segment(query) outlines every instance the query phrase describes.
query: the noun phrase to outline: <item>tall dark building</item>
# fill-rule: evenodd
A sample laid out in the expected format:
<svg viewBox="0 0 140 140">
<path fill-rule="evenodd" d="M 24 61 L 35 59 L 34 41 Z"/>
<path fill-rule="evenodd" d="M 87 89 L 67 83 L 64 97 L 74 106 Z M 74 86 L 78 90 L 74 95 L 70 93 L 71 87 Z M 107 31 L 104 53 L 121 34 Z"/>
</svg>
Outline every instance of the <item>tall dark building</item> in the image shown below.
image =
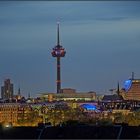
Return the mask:
<svg viewBox="0 0 140 140">
<path fill-rule="evenodd" d="M 60 66 L 61 57 L 64 57 L 66 53 L 66 52 L 62 46 L 60 45 L 59 32 L 59 23 L 57 23 L 57 44 L 53 49 L 52 53 L 51 53 L 53 57 L 56 57 L 57 61 L 57 82 L 56 80 L 57 88 L 57 93 L 61 93 L 61 64 Z"/>
<path fill-rule="evenodd" d="M 13 85 L 10 81 L 10 79 L 6 79 L 4 82 L 4 86 L 1 87 L 1 95 L 2 99 L 9 99 L 13 97 Z"/>
</svg>

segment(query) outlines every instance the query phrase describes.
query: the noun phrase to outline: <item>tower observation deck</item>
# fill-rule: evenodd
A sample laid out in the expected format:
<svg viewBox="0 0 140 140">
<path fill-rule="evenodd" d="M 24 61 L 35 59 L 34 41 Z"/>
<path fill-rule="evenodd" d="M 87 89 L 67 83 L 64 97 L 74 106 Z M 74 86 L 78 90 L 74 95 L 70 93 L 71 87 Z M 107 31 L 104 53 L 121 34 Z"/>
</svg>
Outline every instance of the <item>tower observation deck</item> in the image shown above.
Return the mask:
<svg viewBox="0 0 140 140">
<path fill-rule="evenodd" d="M 57 44 L 53 49 L 51 53 L 52 55 L 52 57 L 56 57 L 57 63 L 57 78 L 56 82 L 57 86 L 57 93 L 61 93 L 61 64 L 60 66 L 61 62 L 60 64 L 61 60 L 61 57 L 64 57 L 66 53 L 65 49 L 60 45 L 59 30 L 59 23 L 57 23 Z"/>
</svg>

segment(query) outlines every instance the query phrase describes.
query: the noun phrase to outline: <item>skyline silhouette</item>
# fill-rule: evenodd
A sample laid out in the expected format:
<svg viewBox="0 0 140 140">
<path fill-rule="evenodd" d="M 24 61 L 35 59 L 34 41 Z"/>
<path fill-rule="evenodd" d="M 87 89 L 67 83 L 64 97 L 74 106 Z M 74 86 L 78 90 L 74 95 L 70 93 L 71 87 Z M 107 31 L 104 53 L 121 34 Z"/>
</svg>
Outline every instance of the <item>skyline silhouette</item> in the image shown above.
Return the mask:
<svg viewBox="0 0 140 140">
<path fill-rule="evenodd" d="M 131 73 L 135 72 L 135 78 L 140 78 L 140 73 L 139 56 L 140 48 L 139 46 L 140 42 L 139 38 L 140 34 L 140 2 L 136 1 L 126 1 L 128 2 L 118 1 L 114 2 L 108 1 L 99 1 L 101 2 L 93 1 L 79 1 L 75 2 L 69 1 L 46 2 L 32 1 L 8 2 L 1 1 L 0 6 L 0 83 L 1 87 L 4 80 L 10 78 L 14 86 L 14 91 L 18 92 L 19 84 L 21 89 L 21 93 L 26 96 L 30 93 L 34 97 L 37 93 L 48 92 L 56 92 L 56 61 L 51 55 L 52 48 L 56 45 L 56 25 L 59 20 L 61 24 L 60 39 L 61 44 L 67 51 L 66 59 L 62 59 L 61 71 L 62 79 L 62 88 L 73 88 L 80 92 L 94 91 L 98 94 L 105 94 L 110 93 L 109 89 L 116 88 L 119 80 L 120 84 L 120 88 L 122 88 L 124 81 L 131 78 Z"/>
</svg>

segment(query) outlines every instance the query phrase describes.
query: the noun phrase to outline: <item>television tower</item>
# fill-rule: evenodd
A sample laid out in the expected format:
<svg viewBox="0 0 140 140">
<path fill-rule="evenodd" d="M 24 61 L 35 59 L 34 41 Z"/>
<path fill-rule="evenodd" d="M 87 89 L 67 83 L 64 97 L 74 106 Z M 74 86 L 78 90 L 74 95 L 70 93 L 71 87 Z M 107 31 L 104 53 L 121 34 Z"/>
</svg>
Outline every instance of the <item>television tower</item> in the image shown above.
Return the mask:
<svg viewBox="0 0 140 140">
<path fill-rule="evenodd" d="M 61 57 L 64 57 L 66 53 L 66 52 L 62 46 L 60 45 L 59 32 L 59 21 L 57 24 L 57 45 L 54 47 L 52 52 L 51 53 L 53 57 L 56 57 L 57 61 L 57 82 L 56 80 L 57 88 L 57 93 L 61 93 L 61 64 L 60 66 Z"/>
</svg>

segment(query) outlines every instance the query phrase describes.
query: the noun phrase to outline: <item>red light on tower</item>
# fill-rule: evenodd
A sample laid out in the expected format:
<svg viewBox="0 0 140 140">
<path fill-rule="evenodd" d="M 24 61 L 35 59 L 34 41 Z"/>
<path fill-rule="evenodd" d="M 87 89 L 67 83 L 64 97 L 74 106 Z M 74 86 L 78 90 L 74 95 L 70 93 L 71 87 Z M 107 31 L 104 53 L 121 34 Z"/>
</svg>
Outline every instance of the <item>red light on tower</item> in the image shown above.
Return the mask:
<svg viewBox="0 0 140 140">
<path fill-rule="evenodd" d="M 54 49 L 53 47 L 52 56 L 55 57 L 64 57 L 66 52 L 64 49 L 64 47 L 63 49 L 61 45 L 59 49 L 57 45 Z"/>
<path fill-rule="evenodd" d="M 51 51 L 52 56 L 57 58 L 57 82 L 56 80 L 57 88 L 57 93 L 61 93 L 61 77 L 60 62 L 60 58 L 65 56 L 66 52 L 64 48 L 60 45 L 59 32 L 59 23 L 57 23 L 57 45 L 54 47 L 52 53 Z"/>
</svg>

